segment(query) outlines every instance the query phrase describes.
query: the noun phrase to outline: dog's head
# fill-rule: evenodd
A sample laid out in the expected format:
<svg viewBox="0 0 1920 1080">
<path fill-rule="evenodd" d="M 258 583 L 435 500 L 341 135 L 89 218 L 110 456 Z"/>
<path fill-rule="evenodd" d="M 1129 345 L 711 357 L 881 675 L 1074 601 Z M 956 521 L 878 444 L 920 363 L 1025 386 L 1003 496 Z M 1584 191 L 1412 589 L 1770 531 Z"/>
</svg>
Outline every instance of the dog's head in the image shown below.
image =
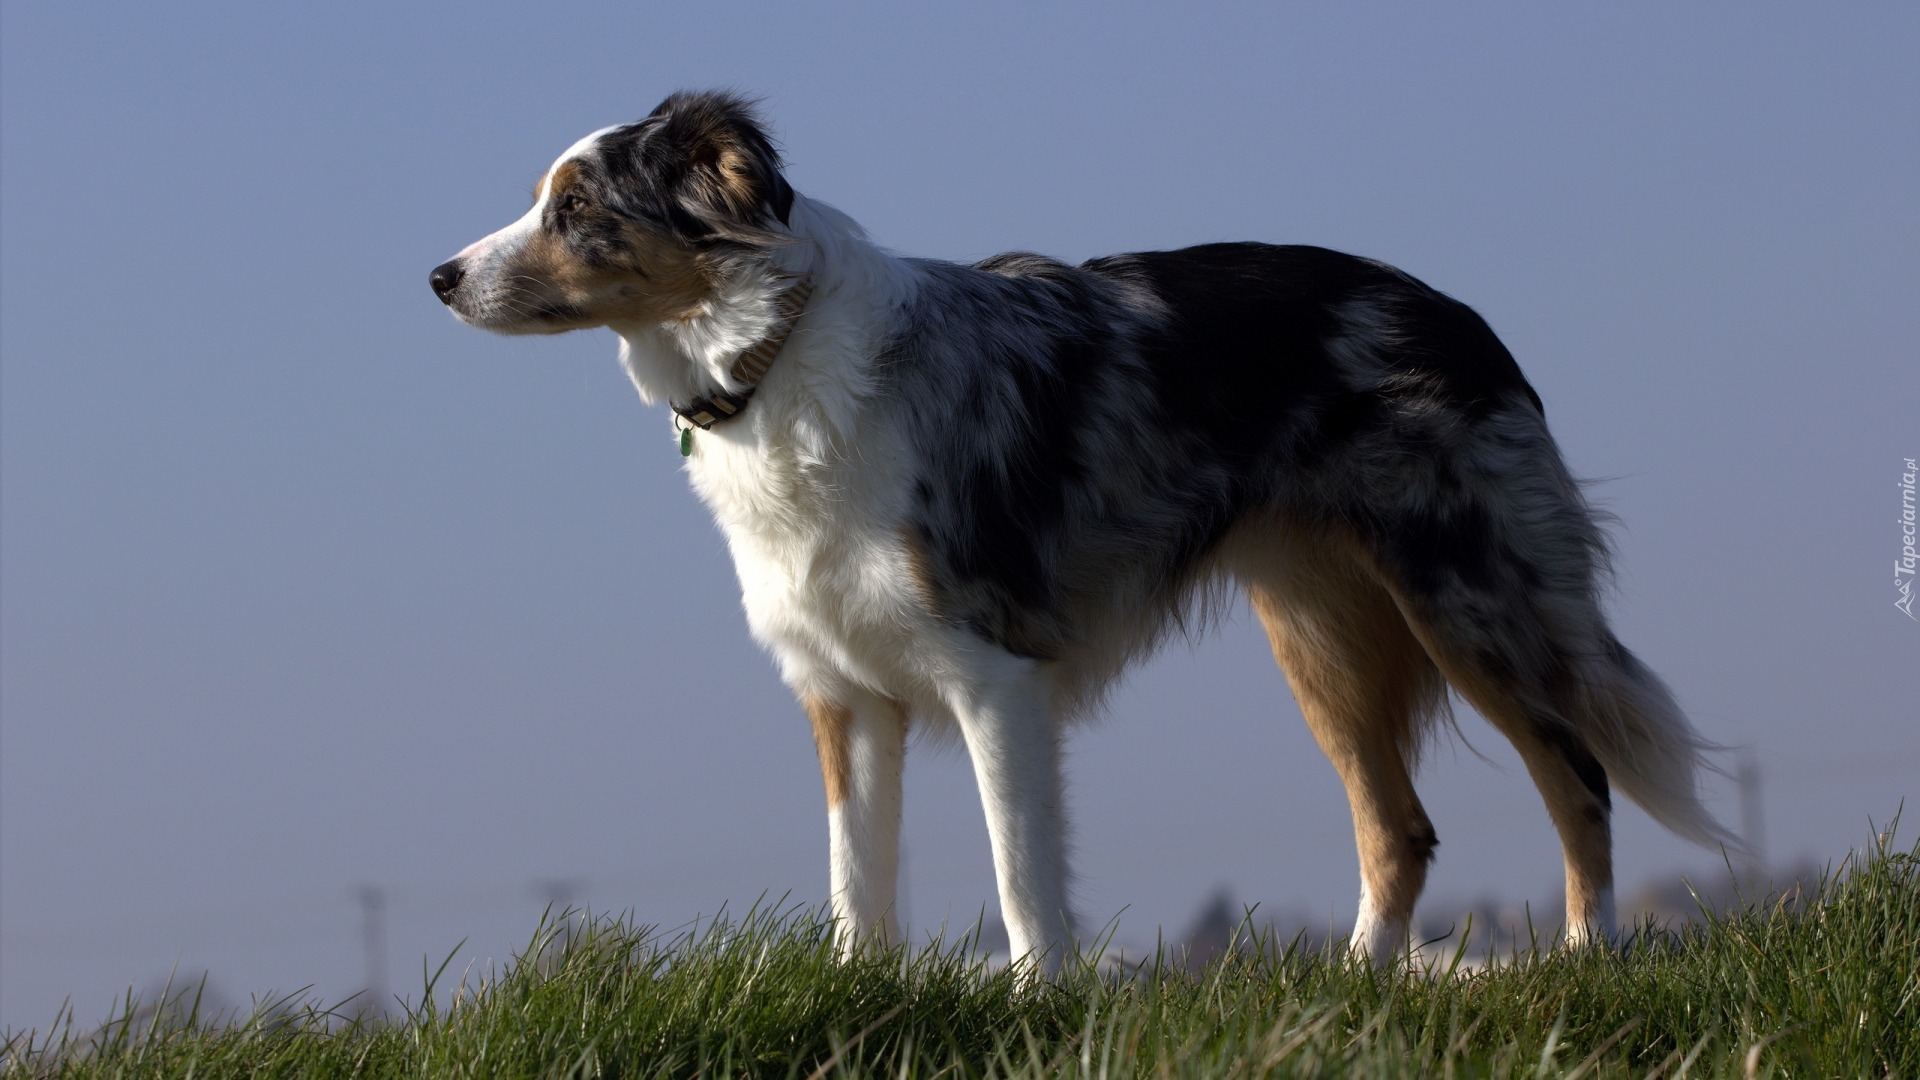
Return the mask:
<svg viewBox="0 0 1920 1080">
<path fill-rule="evenodd" d="M 430 273 L 432 290 L 463 322 L 502 333 L 554 333 L 598 326 L 663 324 L 700 316 L 730 273 L 790 239 L 785 229 L 794 194 L 781 174 L 779 156 L 747 101 L 726 93 L 678 93 L 641 121 L 596 131 L 563 153 L 535 185 L 533 206 L 520 219 L 471 245 Z"/>
</svg>

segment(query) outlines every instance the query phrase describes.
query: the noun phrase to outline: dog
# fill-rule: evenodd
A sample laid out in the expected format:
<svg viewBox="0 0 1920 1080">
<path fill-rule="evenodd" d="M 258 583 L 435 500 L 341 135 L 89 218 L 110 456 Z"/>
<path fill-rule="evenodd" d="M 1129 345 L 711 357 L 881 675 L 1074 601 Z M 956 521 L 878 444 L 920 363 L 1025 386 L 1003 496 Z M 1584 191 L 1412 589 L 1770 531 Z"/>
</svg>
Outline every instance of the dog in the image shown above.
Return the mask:
<svg viewBox="0 0 1920 1080">
<path fill-rule="evenodd" d="M 1349 791 L 1362 878 L 1352 951 L 1385 965 L 1407 952 L 1410 918 L 1438 840 L 1410 778 L 1424 742 L 1450 720 L 1448 685 L 1517 747 L 1565 849 L 1567 941 L 1612 939 L 1611 792 L 1617 789 L 1674 832 L 1705 845 L 1734 844 L 1696 793 L 1708 749 L 1665 687 L 1610 631 L 1597 598 L 1609 551 L 1601 528 L 1548 433 L 1541 401 L 1492 329 L 1472 309 L 1383 263 L 1315 247 L 1228 243 L 1099 258 L 1077 266 L 1018 252 L 967 265 L 897 256 L 876 247 L 847 215 L 793 191 L 755 104 L 730 93 L 681 92 L 638 122 L 602 129 L 573 144 L 538 180 L 531 210 L 431 271 L 430 287 L 463 323 L 510 335 L 609 327 L 643 403 L 668 402 L 691 483 L 726 533 L 753 635 L 770 650 L 810 721 L 827 792 L 831 909 L 842 949 L 894 941 L 903 755 L 910 726 L 959 734 L 977 776 L 1012 954 L 1052 974 L 1074 948 L 1067 893 L 1060 744 L 1122 671 L 1169 636 L 1203 627 L 1243 589 L 1312 731 Z"/>
</svg>

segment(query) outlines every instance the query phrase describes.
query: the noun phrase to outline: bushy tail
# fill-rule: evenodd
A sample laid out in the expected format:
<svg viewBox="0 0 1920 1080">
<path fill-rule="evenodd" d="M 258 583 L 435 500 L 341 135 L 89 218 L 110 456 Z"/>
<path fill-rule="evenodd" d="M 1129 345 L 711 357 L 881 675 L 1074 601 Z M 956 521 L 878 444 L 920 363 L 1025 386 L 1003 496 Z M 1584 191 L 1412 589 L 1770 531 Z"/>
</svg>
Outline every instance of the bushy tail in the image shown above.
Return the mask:
<svg viewBox="0 0 1920 1080">
<path fill-rule="evenodd" d="M 1702 771 L 1721 771 L 1711 762 L 1711 754 L 1721 748 L 1698 735 L 1661 679 L 1608 633 L 1602 655 L 1587 662 L 1576 716 L 1567 717 L 1605 769 L 1614 788 L 1675 834 L 1708 848 L 1723 847 L 1736 854 L 1746 854 L 1746 845 L 1715 819 L 1700 801 L 1699 778 Z"/>
</svg>

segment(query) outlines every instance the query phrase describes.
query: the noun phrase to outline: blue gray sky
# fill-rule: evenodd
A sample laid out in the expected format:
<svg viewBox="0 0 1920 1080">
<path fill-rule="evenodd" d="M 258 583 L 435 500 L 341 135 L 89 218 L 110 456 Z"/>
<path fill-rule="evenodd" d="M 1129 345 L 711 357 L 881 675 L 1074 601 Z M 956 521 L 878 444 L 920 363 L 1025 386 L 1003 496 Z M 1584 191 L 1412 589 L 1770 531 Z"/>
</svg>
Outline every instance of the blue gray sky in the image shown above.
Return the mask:
<svg viewBox="0 0 1920 1080">
<path fill-rule="evenodd" d="M 1920 455 L 1914 342 L 1920 339 L 1920 13 L 1910 4 L 836 6 L 560 4 L 95 5 L 9 0 L 0 29 L 0 1026 L 44 1026 L 66 997 L 84 1020 L 172 970 L 207 971 L 227 997 L 303 988 L 334 1001 L 363 984 L 357 888 L 386 890 L 394 990 L 460 946 L 453 969 L 505 958 L 529 936 L 555 880 L 579 903 L 669 926 L 768 894 L 812 903 L 826 891 L 823 802 L 806 724 L 745 630 L 721 540 L 679 476 L 666 413 L 641 408 L 616 365 L 610 334 L 500 340 L 455 324 L 425 286 L 432 265 L 523 211 L 533 178 L 581 133 L 642 115 L 673 88 L 728 86 L 764 96 L 797 189 L 846 209 L 895 250 L 962 260 L 1020 247 L 1068 258 L 1238 238 L 1320 244 L 1390 260 L 1481 310 L 1521 359 L 1574 466 L 1623 522 L 1615 614 L 1622 637 L 1668 677 L 1702 729 L 1759 763 L 1770 854 L 1835 859 L 1920 791 L 1920 626 L 1893 608 L 1902 458 Z M 1245 617 L 1144 667 L 1071 751 L 1079 898 L 1085 915 L 1134 943 L 1179 930 L 1215 887 L 1268 912 L 1345 922 L 1357 891 L 1346 801 Z M 1443 841 L 1428 897 L 1553 902 L 1559 851 L 1523 769 L 1489 727 L 1464 715 L 1466 739 L 1435 752 L 1420 785 Z M 985 834 L 965 763 L 955 751 L 917 747 L 909 763 L 906 918 L 914 930 L 971 921 L 994 896 Z M 1623 885 L 1718 867 L 1629 809 L 1617 827 Z"/>
</svg>

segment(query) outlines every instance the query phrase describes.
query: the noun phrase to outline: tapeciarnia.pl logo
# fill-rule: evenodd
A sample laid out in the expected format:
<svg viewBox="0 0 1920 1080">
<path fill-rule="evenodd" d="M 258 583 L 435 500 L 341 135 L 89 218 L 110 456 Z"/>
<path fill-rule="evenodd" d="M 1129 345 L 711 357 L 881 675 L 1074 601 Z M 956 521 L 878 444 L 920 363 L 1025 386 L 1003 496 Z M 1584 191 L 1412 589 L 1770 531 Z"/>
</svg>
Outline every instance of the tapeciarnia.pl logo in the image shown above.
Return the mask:
<svg viewBox="0 0 1920 1080">
<path fill-rule="evenodd" d="M 1920 621 L 1920 616 L 1915 616 L 1913 587 L 1916 573 L 1916 475 L 1920 470 L 1914 458 L 1904 459 L 1904 471 L 1901 476 L 1902 510 L 1900 522 L 1902 534 L 1901 556 L 1895 562 L 1896 607 L 1910 618 Z"/>
</svg>

